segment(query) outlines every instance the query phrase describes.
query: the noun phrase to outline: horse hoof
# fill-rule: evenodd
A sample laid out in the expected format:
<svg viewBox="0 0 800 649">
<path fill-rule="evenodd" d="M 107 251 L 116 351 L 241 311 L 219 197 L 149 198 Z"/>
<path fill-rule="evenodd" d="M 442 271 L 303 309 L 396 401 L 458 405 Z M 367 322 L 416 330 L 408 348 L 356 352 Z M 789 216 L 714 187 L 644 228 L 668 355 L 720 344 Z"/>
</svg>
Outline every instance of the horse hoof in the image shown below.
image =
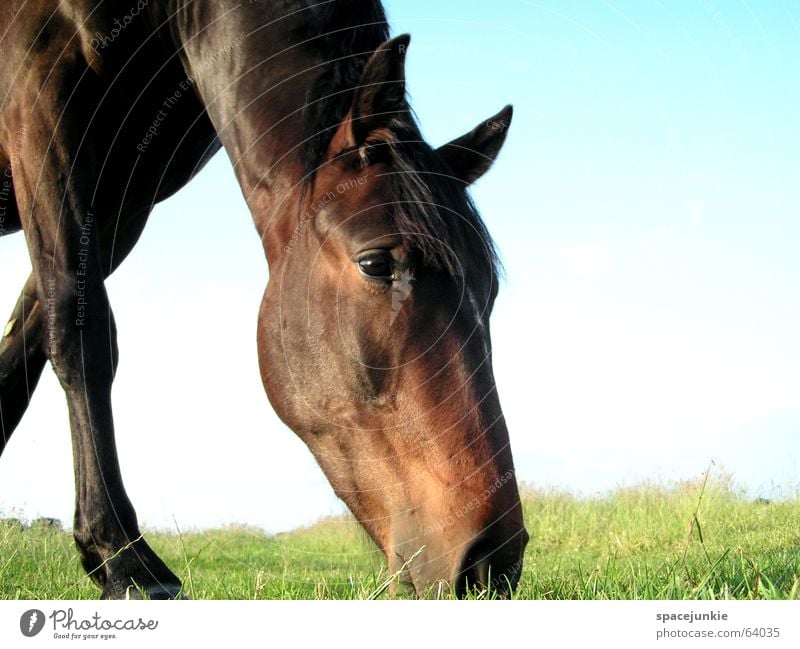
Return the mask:
<svg viewBox="0 0 800 649">
<path fill-rule="evenodd" d="M 145 599 L 152 600 L 183 600 L 187 599 L 180 585 L 164 585 L 160 584 L 144 588 L 133 586 L 129 586 L 126 591 L 125 599 L 132 600 L 141 600 Z"/>
<path fill-rule="evenodd" d="M 117 587 L 105 587 L 100 599 L 146 600 L 183 600 L 187 599 L 180 584 L 172 585 L 159 584 L 146 587 L 142 587 L 137 585 L 130 585 L 124 588 L 118 585 Z"/>
<path fill-rule="evenodd" d="M 146 589 L 146 598 L 152 600 L 186 600 L 187 598 L 180 585 L 159 585 Z"/>
</svg>

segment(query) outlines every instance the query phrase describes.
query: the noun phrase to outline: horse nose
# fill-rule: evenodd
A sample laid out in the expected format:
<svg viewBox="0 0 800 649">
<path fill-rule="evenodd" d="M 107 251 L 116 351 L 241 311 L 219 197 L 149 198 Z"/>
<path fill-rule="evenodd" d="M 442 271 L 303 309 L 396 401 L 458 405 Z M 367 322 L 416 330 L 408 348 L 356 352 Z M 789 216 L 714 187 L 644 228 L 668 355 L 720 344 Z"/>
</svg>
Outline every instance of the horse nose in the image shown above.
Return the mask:
<svg viewBox="0 0 800 649">
<path fill-rule="evenodd" d="M 498 540 L 488 536 L 481 537 L 470 546 L 465 554 L 455 581 L 455 589 L 457 597 L 464 598 L 470 593 L 484 591 L 490 596 L 509 598 L 519 582 L 522 571 L 524 551 L 529 537 L 526 529 L 520 528 L 515 538 L 505 540 L 498 544 Z"/>
</svg>

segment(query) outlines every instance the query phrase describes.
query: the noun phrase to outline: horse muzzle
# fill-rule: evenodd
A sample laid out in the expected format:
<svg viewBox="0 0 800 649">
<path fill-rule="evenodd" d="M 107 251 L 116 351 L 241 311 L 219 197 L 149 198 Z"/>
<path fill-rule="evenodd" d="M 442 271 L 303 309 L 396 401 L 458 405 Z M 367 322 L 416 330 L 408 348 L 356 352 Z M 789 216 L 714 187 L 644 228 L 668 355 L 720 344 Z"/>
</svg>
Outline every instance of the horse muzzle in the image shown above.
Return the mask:
<svg viewBox="0 0 800 649">
<path fill-rule="evenodd" d="M 422 598 L 441 598 L 453 595 L 459 598 L 480 595 L 492 598 L 509 598 L 518 584 L 522 573 L 524 551 L 530 537 L 520 521 L 514 520 L 490 525 L 476 534 L 463 533 L 456 535 L 432 535 L 427 538 L 417 536 L 395 548 L 395 556 L 404 560 L 403 580 L 411 584 L 417 595 Z"/>
</svg>

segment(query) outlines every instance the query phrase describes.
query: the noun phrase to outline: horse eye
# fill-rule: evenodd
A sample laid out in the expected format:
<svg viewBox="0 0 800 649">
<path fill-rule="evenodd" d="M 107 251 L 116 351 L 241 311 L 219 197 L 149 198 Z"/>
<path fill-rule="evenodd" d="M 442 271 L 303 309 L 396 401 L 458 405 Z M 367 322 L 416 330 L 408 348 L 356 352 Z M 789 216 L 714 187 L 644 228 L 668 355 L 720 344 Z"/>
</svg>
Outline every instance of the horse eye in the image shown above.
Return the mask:
<svg viewBox="0 0 800 649">
<path fill-rule="evenodd" d="M 392 261 L 391 257 L 385 253 L 379 254 L 372 254 L 358 260 L 358 265 L 361 272 L 371 278 L 390 280 L 393 274 Z"/>
</svg>

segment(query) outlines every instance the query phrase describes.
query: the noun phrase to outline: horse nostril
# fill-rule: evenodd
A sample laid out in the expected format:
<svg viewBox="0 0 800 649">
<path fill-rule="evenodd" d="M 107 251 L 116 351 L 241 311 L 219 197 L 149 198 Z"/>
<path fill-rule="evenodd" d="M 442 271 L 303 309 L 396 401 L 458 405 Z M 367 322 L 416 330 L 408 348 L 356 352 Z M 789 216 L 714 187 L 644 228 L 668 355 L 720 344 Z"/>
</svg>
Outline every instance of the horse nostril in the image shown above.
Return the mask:
<svg viewBox="0 0 800 649">
<path fill-rule="evenodd" d="M 482 538 L 472 545 L 463 560 L 456 582 L 456 596 L 463 599 L 470 594 L 484 593 L 491 597 L 508 598 L 518 582 L 521 572 L 522 558 L 511 558 L 494 544 L 490 539 Z"/>
<path fill-rule="evenodd" d="M 462 599 L 469 594 L 486 590 L 494 576 L 494 571 L 491 560 L 493 555 L 492 547 L 488 539 L 479 539 L 470 548 L 462 562 L 456 584 L 456 596 Z"/>
</svg>

